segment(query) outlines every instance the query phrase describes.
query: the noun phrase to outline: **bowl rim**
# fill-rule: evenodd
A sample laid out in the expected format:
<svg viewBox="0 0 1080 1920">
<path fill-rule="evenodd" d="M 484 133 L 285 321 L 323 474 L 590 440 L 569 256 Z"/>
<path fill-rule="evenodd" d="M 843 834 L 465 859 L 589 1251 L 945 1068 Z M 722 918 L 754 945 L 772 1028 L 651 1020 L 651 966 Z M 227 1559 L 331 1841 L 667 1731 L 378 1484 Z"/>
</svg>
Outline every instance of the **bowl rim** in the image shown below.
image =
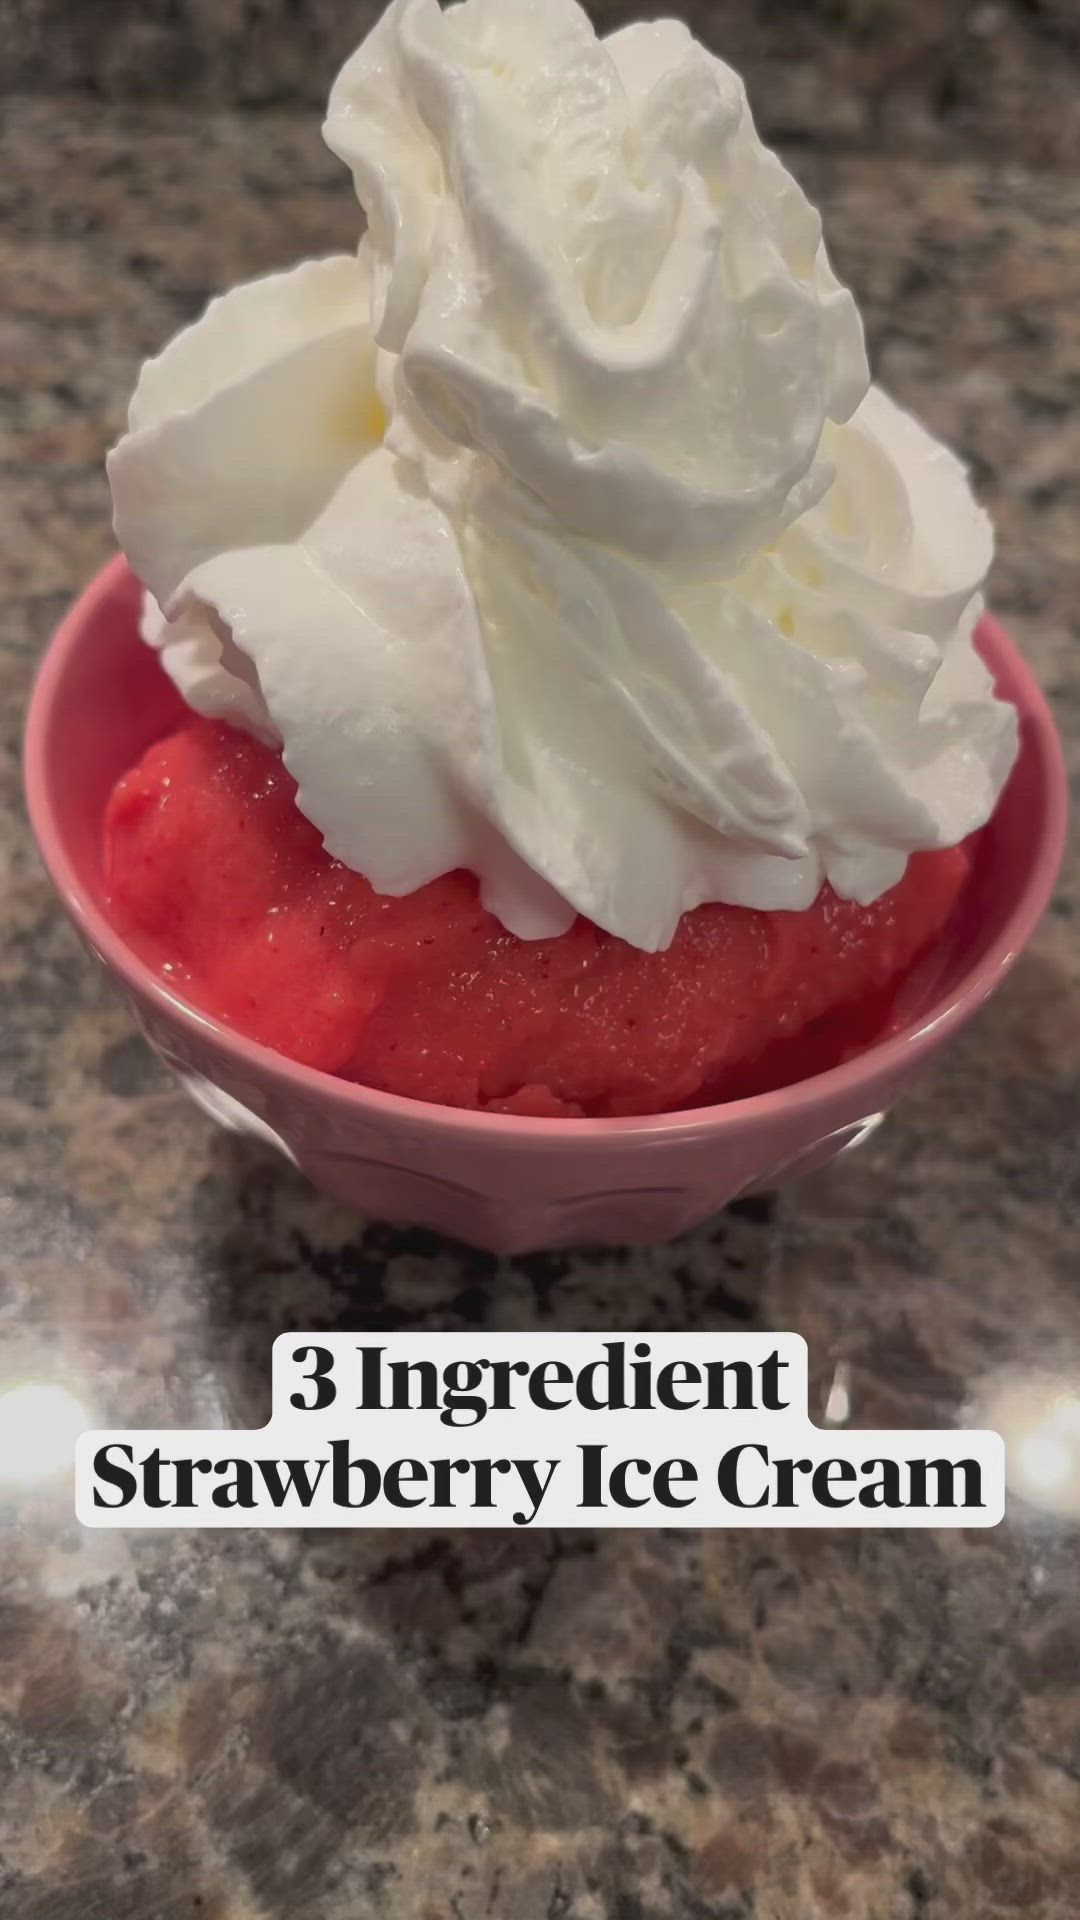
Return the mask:
<svg viewBox="0 0 1080 1920">
<path fill-rule="evenodd" d="M 604 1118 L 546 1118 L 459 1109 L 378 1090 L 293 1061 L 197 1009 L 178 996 L 123 940 L 81 881 L 68 854 L 53 797 L 54 778 L 47 751 L 51 717 L 70 662 L 91 622 L 132 576 L 121 553 L 103 567 L 70 606 L 46 646 L 31 691 L 24 736 L 24 781 L 29 817 L 42 861 L 64 908 L 88 944 L 136 996 L 205 1043 L 209 1041 L 251 1075 L 274 1082 L 284 1092 L 368 1116 L 513 1147 L 626 1140 L 628 1145 L 754 1131 L 811 1110 L 837 1105 L 865 1090 L 872 1109 L 876 1085 L 896 1071 L 906 1072 L 964 1023 L 1008 973 L 1045 911 L 1060 869 L 1066 837 L 1067 781 L 1061 744 L 1051 711 L 1030 667 L 998 621 L 984 612 L 979 629 L 994 668 L 1007 668 L 1011 696 L 1025 725 L 1020 752 L 1035 756 L 1045 795 L 1046 827 L 1004 926 L 960 980 L 908 1026 L 845 1062 L 790 1086 L 725 1103 L 659 1114 Z"/>
</svg>

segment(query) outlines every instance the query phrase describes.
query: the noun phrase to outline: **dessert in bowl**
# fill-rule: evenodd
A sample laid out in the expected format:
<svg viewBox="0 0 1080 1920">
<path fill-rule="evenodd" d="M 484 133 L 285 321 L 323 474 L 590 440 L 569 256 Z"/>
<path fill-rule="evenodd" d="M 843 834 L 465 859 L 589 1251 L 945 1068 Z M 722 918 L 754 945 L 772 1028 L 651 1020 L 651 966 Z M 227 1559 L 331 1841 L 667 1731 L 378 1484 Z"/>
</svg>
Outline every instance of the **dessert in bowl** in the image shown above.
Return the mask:
<svg viewBox="0 0 1080 1920">
<path fill-rule="evenodd" d="M 983 992 L 1045 903 L 1060 835 L 1061 786 L 1048 719 L 1023 665 L 981 613 L 991 536 L 959 462 L 870 383 L 857 309 L 830 269 L 814 211 L 756 134 L 739 80 L 669 21 L 598 39 L 572 0 L 538 9 L 527 0 L 397 0 L 334 86 L 326 135 L 351 166 L 370 224 L 359 251 L 234 290 L 144 368 L 111 469 L 118 535 L 140 582 L 114 570 L 80 604 L 47 659 L 30 722 L 29 782 L 45 858 L 93 944 L 121 971 L 155 1037 L 186 1073 L 271 1129 L 322 1184 L 360 1204 L 501 1244 L 655 1236 L 689 1224 L 749 1184 L 843 1145 Z M 87 779 L 76 827 L 55 783 Z M 99 725 L 96 746 L 71 702 L 74 685 Z"/>
</svg>

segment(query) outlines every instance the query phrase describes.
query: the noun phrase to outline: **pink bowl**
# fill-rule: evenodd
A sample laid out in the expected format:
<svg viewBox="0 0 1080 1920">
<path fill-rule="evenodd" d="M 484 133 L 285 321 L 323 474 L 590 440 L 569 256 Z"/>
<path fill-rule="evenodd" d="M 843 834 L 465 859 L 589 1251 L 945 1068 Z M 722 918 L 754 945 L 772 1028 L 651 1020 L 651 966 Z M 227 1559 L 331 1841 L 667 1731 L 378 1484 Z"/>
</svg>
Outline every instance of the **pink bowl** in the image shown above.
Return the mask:
<svg viewBox="0 0 1080 1920">
<path fill-rule="evenodd" d="M 99 846 L 103 809 L 113 783 L 179 715 L 179 700 L 135 628 L 140 589 L 121 558 L 104 569 L 70 611 L 46 652 L 32 697 L 26 736 L 25 773 L 31 820 L 49 874 L 80 935 L 123 989 L 150 1042 L 202 1105 L 226 1125 L 267 1136 L 332 1196 L 365 1212 L 430 1226 L 493 1250 L 517 1251 L 585 1242 L 649 1242 L 690 1229 L 738 1195 L 811 1171 L 866 1135 L 901 1091 L 997 986 L 1029 938 L 1049 899 L 1064 847 L 1066 779 L 1053 721 L 1030 671 L 1000 627 L 987 617 L 979 630 L 981 650 L 1022 719 L 1022 754 L 999 808 L 982 838 L 973 883 L 953 934 L 908 986 L 889 1034 L 846 1064 L 776 1093 L 671 1115 L 620 1120 L 549 1121 L 457 1111 L 378 1092 L 302 1067 L 222 1026 L 178 999 L 118 936 L 105 914 Z"/>
</svg>

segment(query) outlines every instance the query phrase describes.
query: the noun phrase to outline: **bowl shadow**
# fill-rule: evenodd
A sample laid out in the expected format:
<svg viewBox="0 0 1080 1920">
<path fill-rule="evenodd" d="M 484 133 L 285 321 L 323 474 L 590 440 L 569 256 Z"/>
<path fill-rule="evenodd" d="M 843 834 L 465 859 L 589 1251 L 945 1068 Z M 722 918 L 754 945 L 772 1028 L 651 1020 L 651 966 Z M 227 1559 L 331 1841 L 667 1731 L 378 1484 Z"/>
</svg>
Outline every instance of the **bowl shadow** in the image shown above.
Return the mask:
<svg viewBox="0 0 1080 1920">
<path fill-rule="evenodd" d="M 223 1132 L 216 1143 L 212 1174 L 200 1203 L 200 1241 L 207 1299 L 207 1342 L 233 1425 L 258 1426 L 270 1415 L 270 1348 L 275 1337 L 289 1331 L 371 1334 L 435 1330 L 653 1332 L 693 1329 L 751 1331 L 758 1323 L 778 1202 L 771 1192 L 740 1199 L 703 1225 L 665 1244 L 620 1247 L 584 1245 L 539 1252 L 500 1255 L 480 1250 L 426 1228 L 360 1217 L 315 1190 L 302 1172 L 256 1141 Z"/>
</svg>

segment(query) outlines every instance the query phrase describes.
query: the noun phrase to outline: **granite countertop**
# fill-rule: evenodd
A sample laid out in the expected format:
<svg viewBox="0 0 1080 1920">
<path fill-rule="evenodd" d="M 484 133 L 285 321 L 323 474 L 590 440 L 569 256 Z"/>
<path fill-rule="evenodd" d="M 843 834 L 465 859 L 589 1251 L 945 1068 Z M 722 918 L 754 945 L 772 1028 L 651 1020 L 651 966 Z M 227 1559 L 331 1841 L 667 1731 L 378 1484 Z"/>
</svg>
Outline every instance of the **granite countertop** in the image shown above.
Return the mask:
<svg viewBox="0 0 1080 1920">
<path fill-rule="evenodd" d="M 1072 1920 L 1080 1884 L 1080 1631 L 1076 1604 L 1080 1501 L 1031 1484 L 992 1533 L 82 1534 L 61 1485 L 19 1490 L 0 1461 L 0 1915 L 10 1920 L 615 1920 Z M 286 1327 L 794 1328 L 809 1339 L 814 1413 L 841 1384 L 856 1426 L 933 1425 L 1018 1407 L 1032 1426 L 1053 1383 L 1080 1390 L 1079 868 L 1072 853 L 1052 914 L 999 997 L 863 1151 L 775 1201 L 750 1201 L 669 1248 L 503 1259 L 347 1217 L 255 1146 L 220 1135 L 170 1086 L 64 925 L 30 848 L 18 790 L 18 732 L 33 663 L 67 600 L 110 550 L 102 454 L 117 430 L 137 362 L 225 282 L 352 239 L 350 198 L 309 114 L 42 95 L 4 102 L 0 178 L 0 427 L 3 443 L 0 858 L 3 862 L 0 1389 L 24 1379 L 66 1385 L 103 1425 L 254 1425 L 267 1418 L 270 1338 Z M 1015 142 L 944 141 L 913 122 L 910 139 L 790 134 L 790 158 L 826 210 L 834 257 L 864 304 L 879 375 L 969 457 L 1001 534 L 993 597 L 1053 696 L 1075 775 L 1080 757 L 1075 551 L 1080 435 L 1080 185 L 1017 124 Z"/>
</svg>

